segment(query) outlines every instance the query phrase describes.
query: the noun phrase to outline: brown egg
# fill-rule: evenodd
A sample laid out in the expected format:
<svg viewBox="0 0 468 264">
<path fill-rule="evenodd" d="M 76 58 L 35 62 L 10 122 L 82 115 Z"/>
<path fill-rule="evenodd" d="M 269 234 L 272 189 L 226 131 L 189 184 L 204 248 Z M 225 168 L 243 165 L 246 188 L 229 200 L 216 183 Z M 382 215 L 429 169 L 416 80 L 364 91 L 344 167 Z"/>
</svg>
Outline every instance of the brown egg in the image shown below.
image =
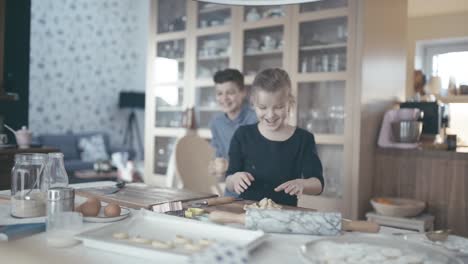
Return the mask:
<svg viewBox="0 0 468 264">
<path fill-rule="evenodd" d="M 101 205 L 99 200 L 95 198 L 89 198 L 84 204 L 80 205 L 81 212 L 83 215 L 84 216 L 97 216 L 101 208 Z"/>
<path fill-rule="evenodd" d="M 104 215 L 108 217 L 115 217 L 120 215 L 121 211 L 121 209 L 119 205 L 114 203 L 112 203 L 108 205 L 104 208 Z"/>
</svg>

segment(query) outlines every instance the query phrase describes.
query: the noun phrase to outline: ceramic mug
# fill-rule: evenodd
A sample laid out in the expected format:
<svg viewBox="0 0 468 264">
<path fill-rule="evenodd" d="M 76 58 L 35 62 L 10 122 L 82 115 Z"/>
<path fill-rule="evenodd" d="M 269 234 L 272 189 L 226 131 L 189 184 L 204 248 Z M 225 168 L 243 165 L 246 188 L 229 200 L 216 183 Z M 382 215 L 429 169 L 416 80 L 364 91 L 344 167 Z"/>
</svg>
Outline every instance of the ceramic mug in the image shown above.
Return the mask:
<svg viewBox="0 0 468 264">
<path fill-rule="evenodd" d="M 8 142 L 8 136 L 5 134 L 0 134 L 0 145 L 6 145 Z"/>
</svg>

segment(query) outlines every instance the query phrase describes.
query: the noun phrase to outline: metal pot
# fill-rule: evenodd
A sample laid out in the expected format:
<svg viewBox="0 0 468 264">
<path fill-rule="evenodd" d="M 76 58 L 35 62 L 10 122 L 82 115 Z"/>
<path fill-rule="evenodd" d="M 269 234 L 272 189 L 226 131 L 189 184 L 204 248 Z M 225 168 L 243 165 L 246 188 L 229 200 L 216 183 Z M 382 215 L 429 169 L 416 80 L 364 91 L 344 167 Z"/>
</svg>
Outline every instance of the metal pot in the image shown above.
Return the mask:
<svg viewBox="0 0 468 264">
<path fill-rule="evenodd" d="M 397 142 L 404 143 L 414 143 L 418 142 L 422 131 L 422 122 L 418 121 L 397 121 L 399 122 L 394 122 L 391 124 L 392 128 L 393 139 Z"/>
</svg>

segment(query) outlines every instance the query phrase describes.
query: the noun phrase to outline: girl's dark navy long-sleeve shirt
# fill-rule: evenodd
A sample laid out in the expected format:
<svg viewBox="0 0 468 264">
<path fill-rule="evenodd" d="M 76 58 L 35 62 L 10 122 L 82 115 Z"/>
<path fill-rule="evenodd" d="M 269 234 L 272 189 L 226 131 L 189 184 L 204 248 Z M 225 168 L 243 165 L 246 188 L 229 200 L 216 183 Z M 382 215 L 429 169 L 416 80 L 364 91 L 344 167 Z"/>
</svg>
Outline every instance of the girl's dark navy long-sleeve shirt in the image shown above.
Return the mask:
<svg viewBox="0 0 468 264">
<path fill-rule="evenodd" d="M 250 187 L 239 196 L 249 200 L 260 200 L 265 197 L 269 198 L 277 203 L 296 206 L 298 197 L 287 194 L 283 191 L 275 193 L 274 189 L 281 184 L 290 180 L 315 177 L 321 182 L 323 189 L 324 183 L 321 163 L 317 153 L 314 136 L 309 132 L 300 128 L 296 128 L 292 136 L 284 141 L 273 141 L 266 138 L 259 132 L 258 123 L 256 124 L 242 126 L 237 129 L 232 138 L 229 151 L 229 167 L 226 173 L 228 177 L 237 172 L 249 172 L 255 179 Z"/>
</svg>

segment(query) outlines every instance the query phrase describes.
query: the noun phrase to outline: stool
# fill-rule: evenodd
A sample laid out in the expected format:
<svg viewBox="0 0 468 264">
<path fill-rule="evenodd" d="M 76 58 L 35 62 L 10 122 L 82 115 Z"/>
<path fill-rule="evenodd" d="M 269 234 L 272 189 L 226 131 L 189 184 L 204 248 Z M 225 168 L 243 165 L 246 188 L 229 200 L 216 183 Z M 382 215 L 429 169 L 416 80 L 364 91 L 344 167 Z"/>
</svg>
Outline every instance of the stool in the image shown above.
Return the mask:
<svg viewBox="0 0 468 264">
<path fill-rule="evenodd" d="M 368 212 L 366 215 L 368 221 L 378 223 L 379 225 L 398 228 L 403 229 L 412 230 L 420 232 L 432 231 L 434 227 L 434 216 L 429 214 L 421 214 L 415 217 L 408 218 L 402 217 L 395 217 L 380 215 L 374 212 Z"/>
</svg>

